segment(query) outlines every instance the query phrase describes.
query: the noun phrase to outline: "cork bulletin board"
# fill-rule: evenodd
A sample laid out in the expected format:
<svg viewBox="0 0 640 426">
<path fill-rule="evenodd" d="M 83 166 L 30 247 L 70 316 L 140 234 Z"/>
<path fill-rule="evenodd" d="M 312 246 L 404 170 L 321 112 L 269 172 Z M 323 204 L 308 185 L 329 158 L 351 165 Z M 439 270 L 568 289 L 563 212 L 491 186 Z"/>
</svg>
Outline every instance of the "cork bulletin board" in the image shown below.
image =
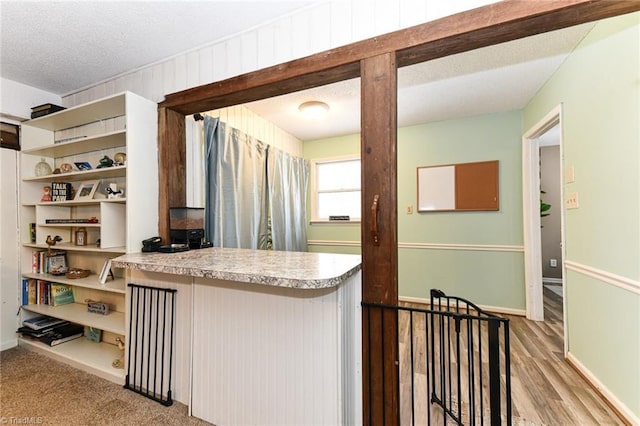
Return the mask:
<svg viewBox="0 0 640 426">
<path fill-rule="evenodd" d="M 451 211 L 499 211 L 499 161 L 490 161 L 419 167 L 417 169 L 417 184 L 418 212 Z"/>
</svg>

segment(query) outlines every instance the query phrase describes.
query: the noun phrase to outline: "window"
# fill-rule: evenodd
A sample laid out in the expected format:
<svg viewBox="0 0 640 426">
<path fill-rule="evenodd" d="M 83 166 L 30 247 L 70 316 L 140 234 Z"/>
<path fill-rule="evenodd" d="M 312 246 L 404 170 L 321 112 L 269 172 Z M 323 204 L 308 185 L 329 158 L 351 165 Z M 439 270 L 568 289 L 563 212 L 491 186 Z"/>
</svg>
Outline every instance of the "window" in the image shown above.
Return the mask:
<svg viewBox="0 0 640 426">
<path fill-rule="evenodd" d="M 338 158 L 317 160 L 312 162 L 312 188 L 311 213 L 312 221 L 329 221 L 331 216 L 348 216 L 351 221 L 359 221 L 361 217 L 361 162 L 359 156 L 351 156 Z"/>
</svg>

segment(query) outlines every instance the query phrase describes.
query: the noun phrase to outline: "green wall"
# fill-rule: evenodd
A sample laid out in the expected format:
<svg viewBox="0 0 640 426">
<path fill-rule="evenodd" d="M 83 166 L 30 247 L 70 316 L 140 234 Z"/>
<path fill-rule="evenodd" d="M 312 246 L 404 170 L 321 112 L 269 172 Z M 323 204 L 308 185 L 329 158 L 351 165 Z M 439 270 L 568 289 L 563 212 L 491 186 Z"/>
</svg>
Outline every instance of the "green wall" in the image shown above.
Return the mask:
<svg viewBox="0 0 640 426">
<path fill-rule="evenodd" d="M 521 112 L 513 111 L 401 128 L 398 132 L 398 190 L 399 296 L 427 299 L 429 288 L 438 288 L 448 293 L 468 298 L 481 305 L 521 310 L 525 307 L 522 243 L 521 150 Z M 416 213 L 416 168 L 422 166 L 480 161 L 499 160 L 500 189 L 500 210 L 496 212 L 454 212 Z M 332 157 L 359 153 L 360 147 L 359 135 L 351 135 L 304 143 L 304 156 L 309 159 Z M 307 238 L 312 241 L 360 241 L 360 226 L 352 224 L 310 224 Z M 357 253 L 359 248 L 350 246 L 311 245 L 309 250 L 343 253 Z M 406 215 L 406 208 L 410 205 L 415 213 Z M 435 248 L 431 245 L 447 245 L 447 249 Z"/>
<path fill-rule="evenodd" d="M 578 192 L 579 209 L 565 211 L 566 260 L 587 270 L 590 274 L 570 269 L 566 275 L 568 348 L 570 353 L 640 420 L 640 118 L 640 13 L 600 21 L 526 107 L 523 115 L 524 129 L 529 129 L 558 104 L 562 104 L 563 124 L 563 167 L 575 167 L 575 182 L 564 184 L 564 193 Z M 625 289 L 615 283 L 630 283 Z"/>
</svg>

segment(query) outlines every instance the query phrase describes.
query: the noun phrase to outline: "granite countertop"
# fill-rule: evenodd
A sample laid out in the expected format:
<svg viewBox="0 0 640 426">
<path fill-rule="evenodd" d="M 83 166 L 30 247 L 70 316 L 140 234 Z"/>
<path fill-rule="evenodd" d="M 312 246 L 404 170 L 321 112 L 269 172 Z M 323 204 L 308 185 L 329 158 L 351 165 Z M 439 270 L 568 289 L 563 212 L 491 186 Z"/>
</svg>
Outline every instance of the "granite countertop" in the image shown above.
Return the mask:
<svg viewBox="0 0 640 426">
<path fill-rule="evenodd" d="M 133 253 L 124 255 L 112 260 L 112 266 L 134 270 L 219 279 L 301 289 L 314 289 L 335 287 L 361 269 L 361 255 L 354 255 L 302 252 L 295 252 L 225 248 L 206 248 L 176 253 Z"/>
</svg>

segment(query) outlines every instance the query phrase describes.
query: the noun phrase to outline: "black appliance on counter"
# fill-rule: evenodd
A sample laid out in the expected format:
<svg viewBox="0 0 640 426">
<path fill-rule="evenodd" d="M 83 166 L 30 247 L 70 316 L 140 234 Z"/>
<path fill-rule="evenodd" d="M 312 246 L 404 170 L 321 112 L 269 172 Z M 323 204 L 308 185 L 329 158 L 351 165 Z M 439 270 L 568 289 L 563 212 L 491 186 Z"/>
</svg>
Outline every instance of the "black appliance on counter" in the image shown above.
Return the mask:
<svg viewBox="0 0 640 426">
<path fill-rule="evenodd" d="M 172 244 L 187 244 L 190 249 L 199 249 L 213 246 L 210 242 L 206 241 L 204 230 L 204 208 L 180 207 L 170 208 L 170 238 Z"/>
</svg>

